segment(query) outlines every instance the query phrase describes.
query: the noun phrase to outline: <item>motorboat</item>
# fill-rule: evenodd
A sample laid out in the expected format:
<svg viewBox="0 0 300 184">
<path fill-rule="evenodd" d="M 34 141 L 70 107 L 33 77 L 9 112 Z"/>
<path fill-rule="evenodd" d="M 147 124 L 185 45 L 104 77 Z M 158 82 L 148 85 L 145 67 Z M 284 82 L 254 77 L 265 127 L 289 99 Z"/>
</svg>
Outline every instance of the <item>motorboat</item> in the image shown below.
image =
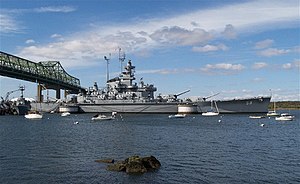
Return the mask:
<svg viewBox="0 0 300 184">
<path fill-rule="evenodd" d="M 116 112 L 112 112 L 112 115 L 111 116 L 107 116 L 103 114 L 98 114 L 92 117 L 91 120 L 112 120 L 116 118 Z"/>
<path fill-rule="evenodd" d="M 64 117 L 66 116 L 70 116 L 71 113 L 69 112 L 65 112 L 60 115 Z"/>
<path fill-rule="evenodd" d="M 176 114 L 174 115 L 170 115 L 167 117 L 172 118 L 182 118 L 186 117 L 186 114 Z"/>
<path fill-rule="evenodd" d="M 253 115 L 248 117 L 251 119 L 261 119 L 266 117 L 264 116 L 255 116 Z"/>
<path fill-rule="evenodd" d="M 37 111 L 32 111 L 25 115 L 25 118 L 30 119 L 42 119 L 43 117 L 44 116 Z"/>
<path fill-rule="evenodd" d="M 211 101 L 211 111 L 204 112 L 203 111 L 202 116 L 215 116 L 219 115 L 219 111 L 217 105 L 215 101 L 213 101 L 215 102 Z M 213 102 L 215 104 L 215 108 L 217 112 L 214 112 L 213 109 Z"/>
<path fill-rule="evenodd" d="M 275 117 L 275 120 L 282 121 L 292 121 L 294 118 L 294 116 L 288 113 L 282 113 L 279 117 Z"/>
</svg>

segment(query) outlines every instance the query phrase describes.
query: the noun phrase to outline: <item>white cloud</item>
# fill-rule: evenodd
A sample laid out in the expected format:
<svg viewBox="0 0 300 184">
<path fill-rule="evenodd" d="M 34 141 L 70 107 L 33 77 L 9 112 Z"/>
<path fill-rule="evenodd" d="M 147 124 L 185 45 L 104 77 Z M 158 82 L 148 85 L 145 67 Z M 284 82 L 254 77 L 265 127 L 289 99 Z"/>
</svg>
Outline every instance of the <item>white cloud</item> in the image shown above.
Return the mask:
<svg viewBox="0 0 300 184">
<path fill-rule="evenodd" d="M 300 69 L 300 59 L 296 59 L 294 62 L 294 66 L 299 69 Z"/>
<path fill-rule="evenodd" d="M 59 34 L 53 34 L 52 33 L 51 38 L 60 38 L 63 37 Z"/>
<path fill-rule="evenodd" d="M 251 80 L 254 82 L 260 82 L 264 81 L 264 79 L 259 77 L 257 77 Z"/>
<path fill-rule="evenodd" d="M 258 49 L 263 49 L 271 46 L 274 42 L 274 40 L 268 39 L 264 40 L 263 40 L 255 43 L 255 47 L 253 48 Z"/>
<path fill-rule="evenodd" d="M 202 71 L 209 74 L 232 74 L 240 71 L 244 69 L 246 67 L 241 64 L 237 64 L 223 63 L 220 63 L 216 64 L 206 64 L 205 67 L 201 68 L 201 72 Z"/>
<path fill-rule="evenodd" d="M 285 69 L 291 69 L 292 68 L 292 64 L 290 63 L 286 63 L 281 66 Z"/>
<path fill-rule="evenodd" d="M 4 14 L 0 14 L 0 33 L 15 33 L 20 31 L 21 29 L 18 22 L 11 16 L 9 15 Z"/>
<path fill-rule="evenodd" d="M 227 46 L 223 44 L 213 45 L 207 44 L 209 45 L 206 45 L 202 47 L 198 46 L 200 47 L 196 46 L 191 49 L 196 52 L 209 52 L 221 50 L 223 51 L 228 50 L 228 47 Z"/>
<path fill-rule="evenodd" d="M 254 69 L 259 69 L 264 68 L 268 66 L 268 64 L 264 62 L 256 62 L 258 63 L 253 63 L 255 64 L 251 67 Z"/>
<path fill-rule="evenodd" d="M 69 6 L 48 6 L 46 7 L 42 7 L 34 9 L 35 12 L 43 13 L 50 12 L 55 12 L 59 13 L 59 12 L 63 13 L 67 13 L 71 12 L 76 11 L 76 8 Z"/>
<path fill-rule="evenodd" d="M 149 36 L 150 38 L 156 42 L 160 43 L 164 45 L 166 44 L 169 45 L 174 45 L 172 44 L 178 45 L 185 46 L 198 44 L 207 42 L 213 38 L 212 34 L 202 29 L 196 28 L 192 30 L 188 30 L 184 28 L 176 26 L 171 26 L 173 27 L 164 27 L 161 29 L 156 30 L 156 31 Z"/>
<path fill-rule="evenodd" d="M 300 60 L 295 60 L 294 62 L 290 63 L 286 63 L 282 65 L 283 70 L 284 69 L 289 69 L 287 70 L 292 69 L 298 69 L 299 71 L 300 67 Z"/>
<path fill-rule="evenodd" d="M 162 75 L 167 74 L 176 74 L 180 73 L 182 74 L 184 73 L 199 72 L 199 69 L 194 68 L 190 69 L 192 68 L 181 68 L 179 69 L 175 68 L 173 69 L 163 69 L 149 70 L 139 71 L 138 74 L 164 74 Z"/>
<path fill-rule="evenodd" d="M 272 88 L 272 101 L 300 101 L 300 99 L 299 86 L 298 88 L 286 89 L 288 90 L 284 89 L 279 89 L 273 90 Z"/>
<path fill-rule="evenodd" d="M 16 15 L 33 12 L 43 13 L 48 12 L 67 13 L 71 12 L 76 11 L 76 8 L 69 6 L 47 6 L 49 7 L 44 7 L 33 9 L 0 9 L 0 33 L 19 33 L 25 28 L 21 26 L 21 22 L 16 20 Z"/>
<path fill-rule="evenodd" d="M 286 49 L 288 50 L 282 49 L 273 48 L 269 48 L 258 52 L 258 54 L 262 56 L 269 57 L 281 55 L 286 54 L 290 52 L 290 50 Z"/>
<path fill-rule="evenodd" d="M 293 52 L 298 53 L 300 53 L 300 46 L 297 46 L 293 48 Z"/>
<path fill-rule="evenodd" d="M 242 92 L 245 93 L 252 93 L 254 91 L 246 89 L 242 89 Z"/>
<path fill-rule="evenodd" d="M 36 42 L 32 39 L 28 39 L 28 41 L 27 39 L 25 43 L 28 44 L 32 44 Z"/>
<path fill-rule="evenodd" d="M 226 24 L 225 30 L 221 33 L 223 34 L 225 38 L 229 39 L 233 39 L 237 37 L 237 34 L 233 25 L 229 24 L 227 26 Z"/>
<path fill-rule="evenodd" d="M 117 47 L 121 47 L 128 53 L 134 52 L 136 53 L 142 50 L 146 50 L 157 49 L 161 47 L 192 46 L 195 50 L 200 45 L 212 45 L 208 43 L 219 37 L 233 38 L 237 32 L 246 31 L 255 31 L 255 28 L 264 29 L 277 28 L 277 24 L 289 26 L 289 22 L 299 20 L 297 3 L 293 1 L 271 1 L 264 0 L 260 1 L 252 1 L 245 3 L 224 6 L 213 9 L 195 11 L 190 13 L 166 18 L 156 18 L 133 22 L 127 21 L 126 24 L 120 24 L 111 25 L 107 24 L 99 26 L 93 26 L 91 30 L 76 32 L 71 35 L 64 36 L 64 40 L 58 40 L 46 45 L 38 45 L 35 47 L 26 47 L 20 51 L 20 55 L 29 58 L 37 58 L 60 59 L 63 64 L 69 66 L 79 66 L 91 64 L 100 56 L 109 52 L 113 52 Z M 272 50 L 262 51 L 261 55 L 271 56 L 281 54 L 287 52 L 286 50 Z M 46 8 L 42 11 L 58 11 L 67 12 L 71 10 L 50 8 Z M 217 49 L 212 46 L 207 46 L 207 50 Z M 222 50 L 222 46 L 218 48 Z"/>
</svg>

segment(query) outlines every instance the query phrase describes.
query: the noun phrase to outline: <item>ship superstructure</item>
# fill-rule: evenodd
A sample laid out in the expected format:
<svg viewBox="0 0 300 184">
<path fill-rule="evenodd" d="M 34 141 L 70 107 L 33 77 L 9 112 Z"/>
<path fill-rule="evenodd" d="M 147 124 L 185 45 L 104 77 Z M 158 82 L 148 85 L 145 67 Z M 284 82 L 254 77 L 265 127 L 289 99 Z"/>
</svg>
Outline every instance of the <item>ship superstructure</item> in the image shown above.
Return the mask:
<svg viewBox="0 0 300 184">
<path fill-rule="evenodd" d="M 153 84 L 146 84 L 141 80 L 138 85 L 135 81 L 134 83 L 135 79 L 134 72 L 135 66 L 132 66 L 132 64 L 130 60 L 129 60 L 125 69 L 120 75 L 120 76 L 110 79 L 107 82 L 107 88 L 103 90 L 99 90 L 98 87 L 97 83 L 95 83 L 93 89 L 88 91 L 89 95 L 93 95 L 93 96 L 97 95 L 99 99 L 104 100 L 122 100 L 145 101 L 143 102 L 149 101 L 153 101 L 154 99 L 154 93 L 157 89 L 155 88 Z"/>
</svg>

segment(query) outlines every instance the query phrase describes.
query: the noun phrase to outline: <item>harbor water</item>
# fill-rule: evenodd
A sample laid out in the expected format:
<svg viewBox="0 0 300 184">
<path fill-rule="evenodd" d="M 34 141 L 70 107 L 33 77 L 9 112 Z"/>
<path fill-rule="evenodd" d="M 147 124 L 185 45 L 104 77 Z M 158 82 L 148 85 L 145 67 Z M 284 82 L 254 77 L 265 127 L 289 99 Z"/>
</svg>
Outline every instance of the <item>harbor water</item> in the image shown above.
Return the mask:
<svg viewBox="0 0 300 184">
<path fill-rule="evenodd" d="M 296 116 L 294 121 L 277 121 L 273 118 L 255 119 L 249 119 L 249 114 L 228 114 L 212 117 L 204 117 L 200 115 L 188 115 L 184 118 L 176 119 L 169 119 L 167 114 L 136 115 L 132 114 L 118 114 L 116 120 L 92 122 L 91 117 L 95 114 L 72 114 L 64 118 L 58 114 L 44 114 L 43 120 L 29 120 L 21 116 L 0 116 L 0 184 L 29 183 L 90 183 L 153 183 L 157 184 L 212 183 L 300 183 L 300 177 L 300 111 L 289 111 Z M 95 162 L 95 160 L 112 158 L 116 160 L 123 160 L 133 155 L 148 156 L 153 154 L 162 164 L 160 169 L 139 175 L 131 175 L 124 172 L 106 171 L 107 164 Z M 263 123 L 264 127 L 259 125 Z"/>
</svg>

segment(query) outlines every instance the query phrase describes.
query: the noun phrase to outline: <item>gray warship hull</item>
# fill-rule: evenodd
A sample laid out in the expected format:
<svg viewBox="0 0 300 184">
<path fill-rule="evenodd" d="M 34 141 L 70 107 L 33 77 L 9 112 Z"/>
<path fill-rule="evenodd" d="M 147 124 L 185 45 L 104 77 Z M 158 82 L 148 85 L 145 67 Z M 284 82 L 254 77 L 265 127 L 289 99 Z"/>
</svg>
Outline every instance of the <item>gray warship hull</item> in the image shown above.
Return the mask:
<svg viewBox="0 0 300 184">
<path fill-rule="evenodd" d="M 117 102 L 119 103 L 114 102 L 108 103 L 104 101 L 102 102 L 92 103 L 78 104 L 80 112 L 95 113 L 109 113 L 113 112 L 124 113 L 168 113 L 172 114 L 177 113 L 183 113 L 179 109 L 182 103 L 178 103 L 174 102 L 170 103 L 164 103 L 142 102 Z M 224 100 L 219 100 L 215 101 L 217 105 L 219 112 L 223 114 L 226 113 L 268 113 L 268 106 L 270 102 L 271 97 L 255 97 L 253 98 L 242 99 Z M 197 111 L 191 110 L 186 113 L 201 113 L 209 111 L 211 108 L 211 101 L 201 101 L 196 103 L 191 103 L 189 104 L 191 107 L 197 105 Z"/>
<path fill-rule="evenodd" d="M 78 104 L 80 113 L 81 112 L 94 113 L 109 113 L 113 112 L 124 113 L 178 113 L 178 103 L 156 103 L 147 102 L 143 103 L 107 103 L 87 104 Z"/>
<path fill-rule="evenodd" d="M 256 97 L 252 98 L 241 99 L 225 100 L 217 100 L 215 101 L 217 105 L 218 109 L 220 113 L 267 113 L 268 111 L 268 106 L 270 102 L 271 98 L 272 97 Z M 211 110 L 211 102 L 209 101 L 202 101 L 197 103 L 199 112 L 207 112 L 210 108 Z"/>
</svg>

